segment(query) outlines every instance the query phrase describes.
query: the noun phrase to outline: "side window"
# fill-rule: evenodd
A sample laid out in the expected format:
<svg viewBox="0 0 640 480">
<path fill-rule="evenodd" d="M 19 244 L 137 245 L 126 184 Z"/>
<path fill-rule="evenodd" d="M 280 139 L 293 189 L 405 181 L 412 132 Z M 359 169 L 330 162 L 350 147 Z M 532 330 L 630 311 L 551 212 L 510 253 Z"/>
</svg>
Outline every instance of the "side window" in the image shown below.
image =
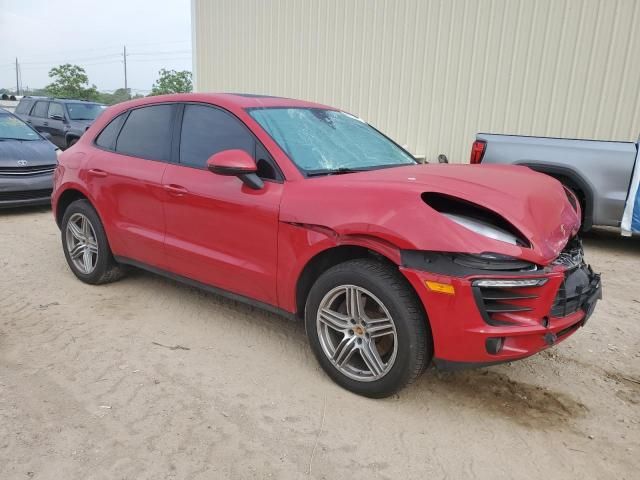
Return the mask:
<svg viewBox="0 0 640 480">
<path fill-rule="evenodd" d="M 30 110 L 33 103 L 33 102 L 34 101 L 22 99 L 16 108 L 15 113 L 18 114 L 28 114 Z"/>
<path fill-rule="evenodd" d="M 53 102 L 49 104 L 48 115 L 48 117 L 51 118 L 55 115 L 60 116 L 58 117 L 64 118 L 64 113 L 63 108 L 61 104 Z"/>
<path fill-rule="evenodd" d="M 171 143 L 174 105 L 165 104 L 138 108 L 131 111 L 124 124 L 116 142 L 116 152 L 144 158 L 165 161 L 169 161 Z"/>
<path fill-rule="evenodd" d="M 96 139 L 95 143 L 100 147 L 111 150 L 115 149 L 116 140 L 126 114 L 120 114 L 107 125 L 101 132 Z"/>
<path fill-rule="evenodd" d="M 205 168 L 206 162 L 211 155 L 227 149 L 239 149 L 244 150 L 254 157 L 255 152 L 255 142 L 254 138 L 245 126 L 237 119 L 230 114 L 217 108 L 199 105 L 185 105 L 181 131 L 180 150 L 180 163 L 191 166 Z"/>
<path fill-rule="evenodd" d="M 41 117 L 46 118 L 49 104 L 49 102 L 45 101 L 37 101 L 34 106 L 32 110 L 31 115 L 37 117 Z"/>
</svg>

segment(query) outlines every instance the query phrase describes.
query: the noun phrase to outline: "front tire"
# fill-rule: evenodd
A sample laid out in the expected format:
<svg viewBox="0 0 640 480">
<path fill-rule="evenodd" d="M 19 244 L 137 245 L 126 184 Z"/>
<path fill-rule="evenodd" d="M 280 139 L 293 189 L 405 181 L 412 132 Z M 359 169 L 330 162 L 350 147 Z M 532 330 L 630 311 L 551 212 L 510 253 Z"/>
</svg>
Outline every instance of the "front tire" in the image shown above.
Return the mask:
<svg viewBox="0 0 640 480">
<path fill-rule="evenodd" d="M 90 203 L 86 200 L 77 200 L 69 205 L 64 214 L 61 225 L 61 233 L 63 249 L 67 262 L 73 273 L 82 281 L 89 284 L 100 284 L 112 282 L 122 277 L 123 269 L 113 258 L 103 226 L 97 213 Z"/>
<path fill-rule="evenodd" d="M 335 266 L 323 273 L 313 286 L 307 299 L 305 310 L 305 325 L 311 347 L 322 368 L 336 383 L 355 393 L 374 398 L 381 398 L 391 395 L 416 379 L 431 359 L 431 337 L 427 321 L 418 299 L 409 284 L 395 268 L 377 261 L 366 259 L 356 259 Z"/>
</svg>

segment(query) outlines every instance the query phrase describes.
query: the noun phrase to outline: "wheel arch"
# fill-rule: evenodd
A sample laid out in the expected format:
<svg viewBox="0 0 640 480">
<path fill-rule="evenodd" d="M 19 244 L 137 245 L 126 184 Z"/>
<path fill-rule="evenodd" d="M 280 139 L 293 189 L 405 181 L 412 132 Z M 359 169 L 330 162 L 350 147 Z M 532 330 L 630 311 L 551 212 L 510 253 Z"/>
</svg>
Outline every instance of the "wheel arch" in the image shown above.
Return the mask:
<svg viewBox="0 0 640 480">
<path fill-rule="evenodd" d="M 62 224 L 62 220 L 64 216 L 66 210 L 74 201 L 82 199 L 89 201 L 95 209 L 95 207 L 87 195 L 80 190 L 75 188 L 68 188 L 60 194 L 57 200 L 56 205 L 56 210 L 55 219 L 58 226 L 60 228 Z"/>
<path fill-rule="evenodd" d="M 76 133 L 67 133 L 65 136 L 65 142 L 68 148 L 72 140 L 79 140 L 81 135 L 80 135 Z"/>
<path fill-rule="evenodd" d="M 317 253 L 307 261 L 296 281 L 295 299 L 296 303 L 296 315 L 300 318 L 304 318 L 304 311 L 307 297 L 311 288 L 319 276 L 328 269 L 334 266 L 347 261 L 359 258 L 374 258 L 382 262 L 398 267 L 391 259 L 372 249 L 361 245 L 353 244 L 340 244 L 325 249 Z"/>
<path fill-rule="evenodd" d="M 346 261 L 361 258 L 370 258 L 391 266 L 399 271 L 399 249 L 396 261 L 388 245 L 380 245 L 384 248 L 376 248 L 376 243 L 374 239 L 367 239 L 361 242 L 355 240 L 351 243 L 345 242 L 335 244 L 318 252 L 308 260 L 298 276 L 295 285 L 295 315 L 299 318 L 304 318 L 305 305 L 310 290 L 315 282 L 323 272 L 332 267 Z M 430 328 L 426 310 L 412 284 L 407 279 L 406 286 L 415 294 L 422 311 L 428 328 Z M 405 277 L 399 272 L 403 278 Z"/>
</svg>

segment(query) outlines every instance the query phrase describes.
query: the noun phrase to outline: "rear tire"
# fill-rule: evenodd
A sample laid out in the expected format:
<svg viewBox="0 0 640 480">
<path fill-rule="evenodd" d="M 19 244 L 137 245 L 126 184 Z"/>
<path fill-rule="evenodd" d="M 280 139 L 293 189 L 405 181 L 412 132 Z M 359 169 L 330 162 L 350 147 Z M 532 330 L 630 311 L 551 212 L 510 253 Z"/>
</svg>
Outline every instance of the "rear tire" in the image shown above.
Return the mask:
<svg viewBox="0 0 640 480">
<path fill-rule="evenodd" d="M 334 266 L 321 275 L 311 289 L 305 306 L 305 325 L 311 347 L 322 368 L 337 383 L 348 390 L 367 397 L 378 398 L 390 396 L 415 380 L 422 372 L 431 359 L 432 345 L 430 330 L 422 308 L 416 295 L 404 277 L 392 266 L 368 259 L 356 259 Z"/>
<path fill-rule="evenodd" d="M 121 278 L 124 273 L 123 267 L 118 264 L 113 257 L 103 226 L 97 213 L 90 203 L 86 200 L 77 200 L 70 204 L 64 213 L 61 225 L 61 237 L 64 254 L 69 266 L 78 279 L 86 283 L 95 285 L 112 282 Z"/>
</svg>

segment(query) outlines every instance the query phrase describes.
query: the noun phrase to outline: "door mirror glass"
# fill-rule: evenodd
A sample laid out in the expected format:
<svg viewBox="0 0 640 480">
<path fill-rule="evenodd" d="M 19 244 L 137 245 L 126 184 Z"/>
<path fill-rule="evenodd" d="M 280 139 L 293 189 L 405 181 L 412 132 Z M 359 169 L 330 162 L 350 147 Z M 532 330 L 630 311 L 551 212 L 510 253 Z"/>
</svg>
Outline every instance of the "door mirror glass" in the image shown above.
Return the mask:
<svg viewBox="0 0 640 480">
<path fill-rule="evenodd" d="M 261 189 L 264 185 L 262 181 L 256 174 L 257 170 L 257 166 L 253 157 L 243 150 L 237 149 L 232 149 L 219 152 L 208 158 L 207 167 L 211 172 L 221 175 L 232 176 L 237 176 L 249 187 L 255 189 Z"/>
</svg>

